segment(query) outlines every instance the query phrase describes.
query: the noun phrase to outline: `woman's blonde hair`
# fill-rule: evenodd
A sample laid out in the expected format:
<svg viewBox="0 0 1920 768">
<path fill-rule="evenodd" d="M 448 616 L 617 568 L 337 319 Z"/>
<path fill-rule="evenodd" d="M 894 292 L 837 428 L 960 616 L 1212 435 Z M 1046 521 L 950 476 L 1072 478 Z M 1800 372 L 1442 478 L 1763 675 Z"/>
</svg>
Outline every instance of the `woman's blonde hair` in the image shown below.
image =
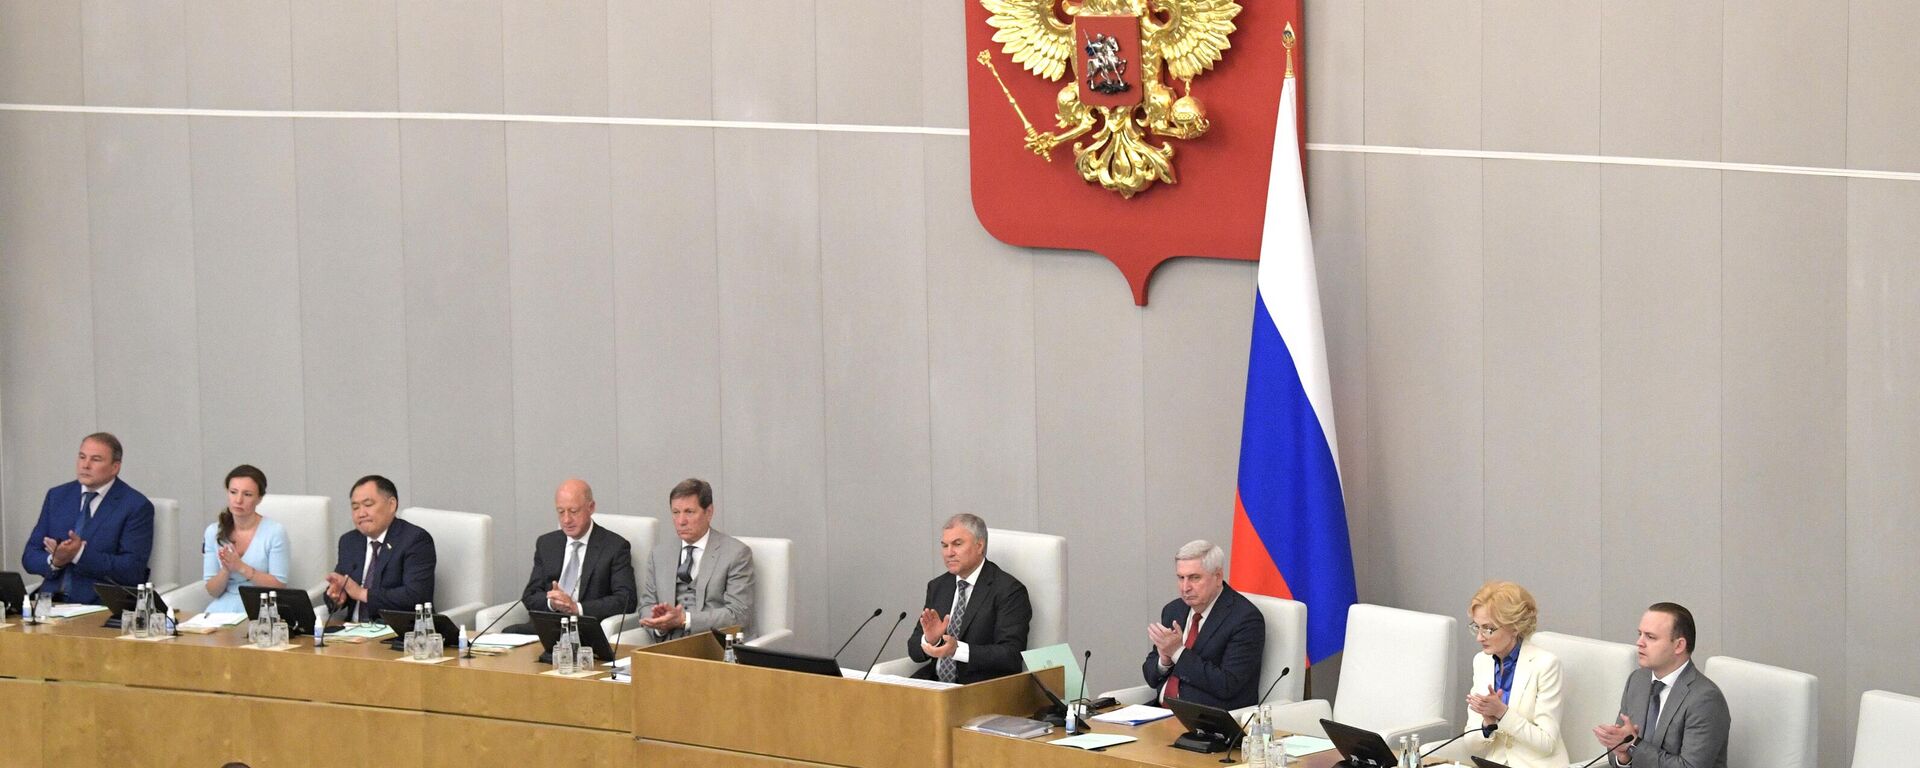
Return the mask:
<svg viewBox="0 0 1920 768">
<path fill-rule="evenodd" d="M 1482 586 L 1471 599 L 1469 608 L 1470 612 L 1486 607 L 1498 626 L 1510 628 L 1522 639 L 1528 638 L 1537 630 L 1538 618 L 1538 608 L 1534 597 L 1524 588 L 1515 583 L 1506 581 L 1491 581 Z"/>
</svg>

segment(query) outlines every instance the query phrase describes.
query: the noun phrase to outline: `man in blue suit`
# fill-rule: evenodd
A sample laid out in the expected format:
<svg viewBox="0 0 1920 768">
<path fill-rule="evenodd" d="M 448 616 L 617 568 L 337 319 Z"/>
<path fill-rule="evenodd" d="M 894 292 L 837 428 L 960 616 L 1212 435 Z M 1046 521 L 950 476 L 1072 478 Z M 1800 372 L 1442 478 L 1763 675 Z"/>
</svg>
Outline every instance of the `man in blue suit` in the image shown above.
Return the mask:
<svg viewBox="0 0 1920 768">
<path fill-rule="evenodd" d="M 1225 553 L 1220 547 L 1201 539 L 1184 544 L 1176 554 L 1176 572 L 1181 596 L 1164 606 L 1159 624 L 1148 625 L 1148 636 L 1154 647 L 1147 655 L 1142 668 L 1147 684 L 1159 690 L 1159 699 L 1173 698 L 1229 710 L 1256 704 L 1265 640 L 1264 618 L 1256 606 L 1224 582 Z"/>
<path fill-rule="evenodd" d="M 330 611 L 346 610 L 349 621 L 375 621 L 381 610 L 411 611 L 415 605 L 433 601 L 436 554 L 432 535 L 418 526 L 398 518 L 397 488 L 388 478 L 371 474 L 355 482 L 349 494 L 355 528 L 339 538 L 337 566 L 327 576 L 326 600 Z"/>
<path fill-rule="evenodd" d="M 44 578 L 40 590 L 68 602 L 99 603 L 94 584 L 102 582 L 133 586 L 146 581 L 153 539 L 155 507 L 148 498 L 118 477 L 124 450 L 118 438 L 102 431 L 88 436 L 82 440 L 76 464 L 76 481 L 50 488 L 35 526 L 28 538 L 22 557 L 23 568 Z"/>
</svg>

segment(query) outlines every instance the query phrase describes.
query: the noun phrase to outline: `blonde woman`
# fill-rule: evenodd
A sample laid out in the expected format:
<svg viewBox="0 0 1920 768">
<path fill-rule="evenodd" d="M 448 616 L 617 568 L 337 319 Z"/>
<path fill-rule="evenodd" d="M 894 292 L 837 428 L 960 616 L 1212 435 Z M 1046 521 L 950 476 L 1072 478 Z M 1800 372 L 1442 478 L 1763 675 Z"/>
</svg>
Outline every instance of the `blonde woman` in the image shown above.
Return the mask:
<svg viewBox="0 0 1920 768">
<path fill-rule="evenodd" d="M 1496 581 L 1485 584 L 1471 599 L 1469 630 L 1481 651 L 1472 661 L 1473 682 L 1467 698 L 1468 718 L 1464 729 L 1478 729 L 1458 742 L 1466 751 L 1515 768 L 1564 768 L 1571 762 L 1561 736 L 1562 682 L 1560 663 L 1556 656 L 1527 642 L 1537 628 L 1538 607 L 1531 593 L 1513 582 Z"/>
</svg>

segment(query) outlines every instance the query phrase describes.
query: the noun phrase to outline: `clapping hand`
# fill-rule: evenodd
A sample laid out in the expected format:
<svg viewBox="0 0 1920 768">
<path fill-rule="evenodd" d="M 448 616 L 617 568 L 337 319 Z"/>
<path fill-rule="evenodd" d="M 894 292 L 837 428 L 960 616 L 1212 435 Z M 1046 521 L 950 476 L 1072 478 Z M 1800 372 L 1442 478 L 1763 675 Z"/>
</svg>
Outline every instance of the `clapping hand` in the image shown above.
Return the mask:
<svg viewBox="0 0 1920 768">
<path fill-rule="evenodd" d="M 1504 716 L 1507 710 L 1507 705 L 1501 699 L 1494 687 L 1490 684 L 1485 695 L 1469 694 L 1467 698 L 1468 707 L 1473 712 L 1482 716 L 1484 724 L 1491 724 L 1499 722 Z"/>
<path fill-rule="evenodd" d="M 1624 761 L 1630 757 L 1631 749 L 1640 732 L 1627 715 L 1621 713 L 1618 724 L 1603 724 L 1595 727 L 1593 732 L 1604 748 L 1612 749 L 1617 761 Z"/>
<path fill-rule="evenodd" d="M 1150 640 L 1160 655 L 1162 666 L 1171 666 L 1174 662 L 1174 656 L 1183 646 L 1183 628 L 1178 621 L 1166 626 L 1155 624 L 1149 624 L 1147 630 Z"/>
</svg>

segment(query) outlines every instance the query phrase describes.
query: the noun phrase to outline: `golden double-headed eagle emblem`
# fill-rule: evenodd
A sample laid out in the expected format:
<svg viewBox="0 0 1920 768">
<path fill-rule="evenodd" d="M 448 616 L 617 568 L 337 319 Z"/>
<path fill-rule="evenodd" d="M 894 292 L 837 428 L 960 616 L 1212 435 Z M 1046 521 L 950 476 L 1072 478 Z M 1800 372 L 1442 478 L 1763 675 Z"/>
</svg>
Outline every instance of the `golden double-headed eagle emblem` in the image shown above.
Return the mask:
<svg viewBox="0 0 1920 768">
<path fill-rule="evenodd" d="M 1170 140 L 1154 145 L 1152 138 L 1190 140 L 1204 136 L 1210 125 L 1200 101 L 1194 96 L 1193 81 L 1221 61 L 1242 7 L 1232 0 L 980 0 L 1005 54 L 1031 74 L 1056 82 L 1073 73 L 1056 97 L 1057 132 L 1042 132 L 1033 127 L 997 70 L 990 51 L 982 50 L 975 59 L 991 71 L 1025 127 L 1025 148 L 1051 163 L 1054 148 L 1071 141 L 1076 168 L 1083 179 L 1129 198 L 1158 182 L 1177 183 Z"/>
</svg>

